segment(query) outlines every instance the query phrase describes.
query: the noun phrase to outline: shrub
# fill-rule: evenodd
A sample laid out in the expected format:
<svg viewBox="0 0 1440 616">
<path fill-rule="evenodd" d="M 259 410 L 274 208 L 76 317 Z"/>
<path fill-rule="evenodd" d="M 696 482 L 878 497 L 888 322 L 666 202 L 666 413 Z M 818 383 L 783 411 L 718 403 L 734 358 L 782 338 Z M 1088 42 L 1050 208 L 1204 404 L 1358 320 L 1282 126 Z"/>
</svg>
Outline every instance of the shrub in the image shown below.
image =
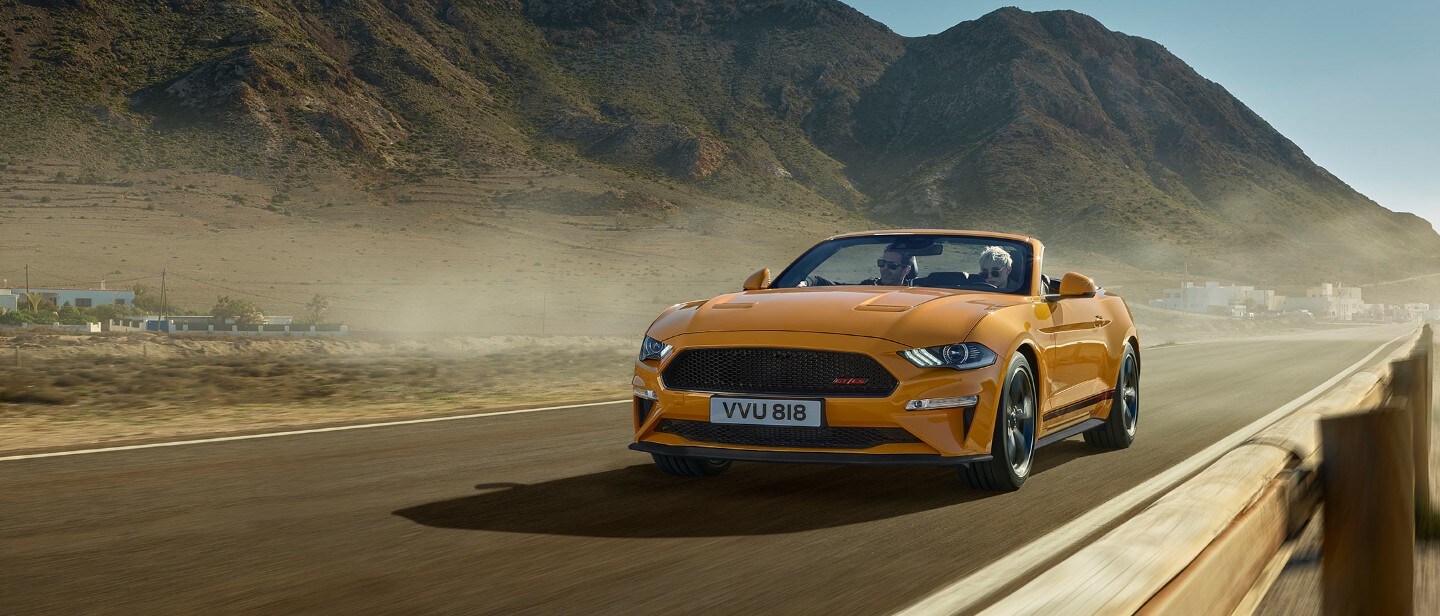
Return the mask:
<svg viewBox="0 0 1440 616">
<path fill-rule="evenodd" d="M 87 381 L 75 375 L 65 374 L 57 377 L 51 381 L 51 385 L 60 388 L 70 388 L 85 385 Z"/>
<path fill-rule="evenodd" d="M 69 404 L 74 401 L 74 396 L 66 392 L 42 386 L 28 386 L 30 387 L 0 389 L 0 402 L 18 404 L 34 404 L 57 405 Z"/>
<path fill-rule="evenodd" d="M 250 301 L 238 298 L 230 298 L 226 295 L 218 298 L 216 303 L 211 311 L 212 318 L 219 323 L 231 320 L 238 324 L 245 325 L 254 325 L 262 322 L 264 318 L 263 314 Z"/>
<path fill-rule="evenodd" d="M 62 324 L 71 325 L 83 324 L 93 322 L 91 315 L 87 314 L 85 310 L 68 306 L 60 309 L 57 314 L 56 321 Z"/>
<path fill-rule="evenodd" d="M 0 325 L 5 325 L 16 326 L 27 323 L 37 324 L 41 324 L 53 322 L 49 313 L 38 311 L 21 309 L 8 312 L 0 316 Z"/>
</svg>

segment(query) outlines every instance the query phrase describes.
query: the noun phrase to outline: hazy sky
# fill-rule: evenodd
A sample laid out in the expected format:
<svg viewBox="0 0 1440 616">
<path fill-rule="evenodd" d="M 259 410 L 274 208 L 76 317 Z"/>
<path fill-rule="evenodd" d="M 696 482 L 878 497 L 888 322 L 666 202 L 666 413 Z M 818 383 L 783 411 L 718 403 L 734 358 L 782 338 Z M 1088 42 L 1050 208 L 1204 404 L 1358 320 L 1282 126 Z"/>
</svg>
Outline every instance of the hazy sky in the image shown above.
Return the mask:
<svg viewBox="0 0 1440 616">
<path fill-rule="evenodd" d="M 1153 0 L 1076 0 L 1072 2 L 1026 1 L 995 3 L 964 0 L 842 0 L 901 34 L 912 37 L 933 34 L 1006 5 L 1031 11 L 1072 9 L 1096 18 L 1108 28 L 1159 42 L 1205 77 L 1220 84 L 1303 149 L 1318 164 L 1389 210 L 1419 213 L 1440 228 L 1440 33 L 1440 0 L 1381 0 L 1374 2 L 1319 0 L 1157 2 Z"/>
</svg>

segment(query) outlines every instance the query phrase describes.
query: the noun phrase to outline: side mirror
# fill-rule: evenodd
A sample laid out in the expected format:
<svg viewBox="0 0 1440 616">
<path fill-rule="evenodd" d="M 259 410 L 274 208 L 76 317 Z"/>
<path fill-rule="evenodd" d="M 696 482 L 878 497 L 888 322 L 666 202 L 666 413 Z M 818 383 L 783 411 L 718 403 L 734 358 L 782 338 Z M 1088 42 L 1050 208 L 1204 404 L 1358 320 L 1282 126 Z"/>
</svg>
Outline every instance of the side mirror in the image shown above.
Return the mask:
<svg viewBox="0 0 1440 616">
<path fill-rule="evenodd" d="M 768 268 L 757 271 L 749 276 L 745 281 L 743 285 L 743 291 L 756 290 L 768 288 L 773 282 Z"/>
<path fill-rule="evenodd" d="M 1059 295 L 1062 297 L 1085 297 L 1092 296 L 1097 293 L 1098 289 L 1093 280 L 1086 276 L 1075 272 L 1069 272 L 1064 275 L 1060 284 Z"/>
</svg>

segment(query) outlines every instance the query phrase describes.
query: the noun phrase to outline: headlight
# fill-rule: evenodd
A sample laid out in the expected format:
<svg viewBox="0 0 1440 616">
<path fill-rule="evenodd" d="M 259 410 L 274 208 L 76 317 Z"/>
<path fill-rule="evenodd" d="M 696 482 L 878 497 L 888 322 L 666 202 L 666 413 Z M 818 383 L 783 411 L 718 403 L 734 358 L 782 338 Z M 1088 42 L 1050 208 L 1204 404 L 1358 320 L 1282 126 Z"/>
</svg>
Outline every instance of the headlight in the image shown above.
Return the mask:
<svg viewBox="0 0 1440 616">
<path fill-rule="evenodd" d="M 643 340 L 641 349 L 639 355 L 639 361 L 656 360 L 663 360 L 673 351 L 673 347 L 658 340 L 645 336 Z"/>
<path fill-rule="evenodd" d="M 996 353 L 977 343 L 957 343 L 932 347 L 913 349 L 901 352 L 900 355 L 918 367 L 944 367 L 959 370 L 967 370 L 980 368 L 992 365 L 997 361 Z"/>
</svg>

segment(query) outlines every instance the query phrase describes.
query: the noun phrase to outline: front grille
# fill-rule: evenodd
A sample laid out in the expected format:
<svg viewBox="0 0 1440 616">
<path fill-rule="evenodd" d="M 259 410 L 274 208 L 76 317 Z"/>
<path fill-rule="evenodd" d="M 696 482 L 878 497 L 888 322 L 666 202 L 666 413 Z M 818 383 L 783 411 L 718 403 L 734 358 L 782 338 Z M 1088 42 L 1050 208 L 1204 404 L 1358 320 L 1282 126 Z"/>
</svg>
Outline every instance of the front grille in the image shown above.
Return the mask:
<svg viewBox="0 0 1440 616">
<path fill-rule="evenodd" d="M 667 366 L 662 374 L 665 386 L 670 389 L 726 393 L 883 397 L 889 395 L 897 385 L 897 380 L 875 360 L 864 354 L 844 352 L 770 348 L 722 348 L 718 349 L 690 349 L 682 351 Z"/>
<path fill-rule="evenodd" d="M 700 421 L 663 419 L 655 430 L 664 433 L 673 434 L 694 442 L 749 446 L 830 449 L 864 449 L 891 443 L 917 443 L 921 441 L 909 432 L 899 428 L 834 427 L 787 427 L 720 424 Z"/>
</svg>

